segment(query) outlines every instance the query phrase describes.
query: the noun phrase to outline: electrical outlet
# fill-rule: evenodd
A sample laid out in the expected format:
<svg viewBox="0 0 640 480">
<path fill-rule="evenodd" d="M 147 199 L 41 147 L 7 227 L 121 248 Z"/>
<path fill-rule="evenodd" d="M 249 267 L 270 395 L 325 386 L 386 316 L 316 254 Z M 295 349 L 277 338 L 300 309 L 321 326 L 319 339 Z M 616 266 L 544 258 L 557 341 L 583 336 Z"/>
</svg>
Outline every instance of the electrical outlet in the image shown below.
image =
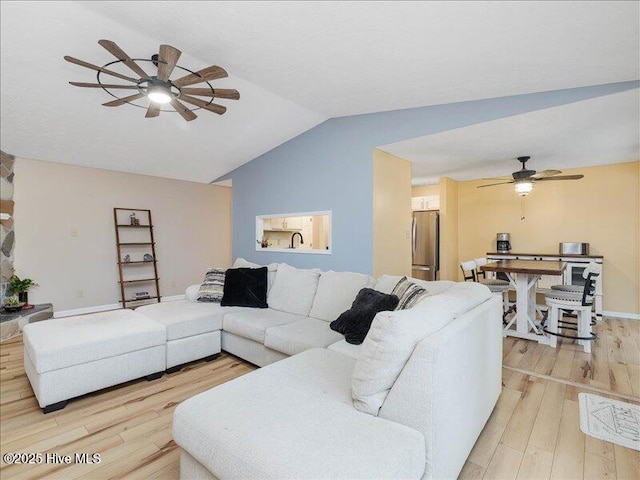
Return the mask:
<svg viewBox="0 0 640 480">
<path fill-rule="evenodd" d="M 77 237 L 78 235 L 78 229 L 76 227 L 72 227 L 71 230 L 71 236 L 73 237 Z"/>
<path fill-rule="evenodd" d="M 83 290 L 79 289 L 77 292 L 77 298 L 83 298 L 84 294 Z"/>
<path fill-rule="evenodd" d="M 171 283 L 171 287 L 176 287 L 177 285 L 175 280 L 174 279 Z"/>
<path fill-rule="evenodd" d="M 409 230 L 406 230 L 406 239 L 409 240 L 411 239 L 411 234 Z"/>
</svg>

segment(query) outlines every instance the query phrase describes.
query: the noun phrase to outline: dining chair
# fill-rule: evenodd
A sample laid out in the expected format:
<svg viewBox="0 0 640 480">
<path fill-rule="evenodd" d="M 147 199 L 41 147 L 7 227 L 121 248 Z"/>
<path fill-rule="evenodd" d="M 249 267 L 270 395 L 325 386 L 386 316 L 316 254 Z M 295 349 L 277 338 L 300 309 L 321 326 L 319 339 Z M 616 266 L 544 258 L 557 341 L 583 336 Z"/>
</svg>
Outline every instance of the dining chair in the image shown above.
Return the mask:
<svg viewBox="0 0 640 480">
<path fill-rule="evenodd" d="M 585 284 L 580 287 L 581 291 L 565 291 L 557 289 L 544 289 L 545 302 L 549 308 L 549 315 L 542 330 L 549 335 L 549 345 L 556 349 L 558 337 L 578 340 L 578 344 L 582 345 L 585 353 L 591 353 L 591 342 L 597 338 L 596 334 L 592 332 L 592 314 L 593 298 L 595 294 L 595 279 L 600 273 L 597 268 L 586 273 Z M 576 311 L 578 317 L 576 322 L 564 321 L 564 314 Z M 577 331 L 577 335 L 571 335 L 567 330 Z"/>
<path fill-rule="evenodd" d="M 501 296 L 503 303 L 503 320 L 506 315 L 511 312 L 511 308 L 508 294 L 510 285 L 508 281 L 499 280 L 495 279 L 479 278 L 481 276 L 486 277 L 485 272 L 479 270 L 478 259 L 464 261 L 459 263 L 462 271 L 464 280 L 477 282 L 483 284 L 489 288 L 492 293 Z M 485 261 L 482 265 L 486 264 L 486 258 Z"/>
</svg>

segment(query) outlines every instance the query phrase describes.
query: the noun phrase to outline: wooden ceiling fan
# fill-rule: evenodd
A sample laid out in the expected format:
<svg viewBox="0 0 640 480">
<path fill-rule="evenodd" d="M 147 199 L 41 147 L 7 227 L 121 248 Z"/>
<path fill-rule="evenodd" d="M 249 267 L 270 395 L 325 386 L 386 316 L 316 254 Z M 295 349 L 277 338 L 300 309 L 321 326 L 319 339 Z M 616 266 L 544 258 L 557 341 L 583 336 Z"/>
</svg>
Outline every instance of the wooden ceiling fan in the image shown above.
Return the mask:
<svg viewBox="0 0 640 480">
<path fill-rule="evenodd" d="M 515 184 L 515 190 L 519 195 L 524 196 L 528 195 L 532 190 L 535 182 L 544 181 L 577 180 L 581 179 L 585 176 L 581 174 L 573 175 L 560 175 L 562 172 L 558 170 L 546 170 L 538 172 L 526 168 L 526 162 L 532 157 L 528 156 L 521 156 L 516 159 L 522 163 L 522 169 L 512 173 L 511 177 L 498 177 L 484 180 L 506 180 L 510 178 L 512 180 L 478 186 L 477 188 L 482 188 L 507 184 Z"/>
<path fill-rule="evenodd" d="M 225 113 L 227 107 L 212 102 L 216 98 L 237 100 L 241 97 L 236 89 L 215 89 L 209 82 L 216 79 L 227 77 L 228 73 L 223 68 L 214 65 L 195 72 L 177 64 L 181 51 L 169 45 L 160 45 L 158 54 L 153 55 L 150 59 L 134 59 L 129 56 L 114 42 L 101 39 L 98 43 L 118 59 L 101 67 L 69 56 L 63 57 L 66 61 L 98 72 L 96 76 L 98 83 L 68 82 L 74 86 L 88 88 L 101 88 L 117 99 L 102 105 L 112 107 L 128 104 L 147 109 L 146 118 L 158 117 L 161 111 L 168 112 L 173 110 L 162 110 L 162 105 L 168 104 L 188 122 L 198 117 L 193 110 L 202 109 L 221 115 Z M 126 65 L 136 76 L 130 76 L 106 68 L 118 63 Z M 129 82 L 124 84 L 102 83 L 101 73 Z M 174 80 L 169 79 L 176 68 L 189 73 Z M 110 90 L 129 90 L 137 92 L 131 95 L 120 97 Z M 151 75 L 137 63 L 148 62 L 152 64 L 149 68 Z M 149 105 L 138 105 L 132 102 L 145 98 L 149 100 Z M 183 102 L 188 103 L 198 108 L 189 109 Z M 190 87 L 204 82 L 207 86 Z"/>
</svg>

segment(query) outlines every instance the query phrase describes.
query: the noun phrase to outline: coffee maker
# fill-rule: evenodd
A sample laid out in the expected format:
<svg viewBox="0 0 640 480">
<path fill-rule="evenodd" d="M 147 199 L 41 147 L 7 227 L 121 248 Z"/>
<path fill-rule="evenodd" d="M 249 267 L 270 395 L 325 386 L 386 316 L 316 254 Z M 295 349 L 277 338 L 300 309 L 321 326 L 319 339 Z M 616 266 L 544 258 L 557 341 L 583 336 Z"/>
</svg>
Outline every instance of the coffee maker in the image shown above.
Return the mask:
<svg viewBox="0 0 640 480">
<path fill-rule="evenodd" d="M 497 253 L 507 253 L 511 250 L 510 239 L 510 233 L 497 233 Z"/>
</svg>

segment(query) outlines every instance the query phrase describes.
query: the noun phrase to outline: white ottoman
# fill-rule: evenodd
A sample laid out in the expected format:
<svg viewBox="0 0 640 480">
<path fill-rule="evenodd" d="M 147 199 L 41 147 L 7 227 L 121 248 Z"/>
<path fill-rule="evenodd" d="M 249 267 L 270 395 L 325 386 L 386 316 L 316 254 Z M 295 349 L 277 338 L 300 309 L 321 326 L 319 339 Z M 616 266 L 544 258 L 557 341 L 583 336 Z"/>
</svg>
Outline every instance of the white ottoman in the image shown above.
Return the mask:
<svg viewBox="0 0 640 480">
<path fill-rule="evenodd" d="M 166 367 L 167 373 L 173 373 L 180 370 L 183 364 L 193 361 L 203 359 L 210 361 L 217 357 L 221 351 L 221 339 L 222 319 L 224 314 L 240 309 L 236 307 L 221 307 L 219 303 L 207 302 L 194 302 L 185 300 L 149 304 L 136 309 L 137 312 L 165 326 L 167 346 Z"/>
<path fill-rule="evenodd" d="M 164 326 L 132 310 L 118 310 L 88 315 L 49 320 L 26 325 L 24 329 L 24 362 L 25 370 L 40 406 L 47 413 L 64 408 L 68 399 L 121 383 L 145 376 L 150 380 L 160 377 L 165 369 L 166 333 Z"/>
</svg>

